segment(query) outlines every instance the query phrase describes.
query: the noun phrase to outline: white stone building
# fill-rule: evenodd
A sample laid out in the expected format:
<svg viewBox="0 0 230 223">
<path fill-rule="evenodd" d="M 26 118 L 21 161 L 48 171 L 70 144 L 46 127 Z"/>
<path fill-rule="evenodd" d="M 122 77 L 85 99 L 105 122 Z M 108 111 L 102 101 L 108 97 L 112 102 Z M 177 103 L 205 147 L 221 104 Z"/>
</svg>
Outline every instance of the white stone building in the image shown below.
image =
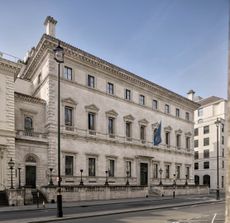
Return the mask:
<svg viewBox="0 0 230 223">
<path fill-rule="evenodd" d="M 226 110 L 227 102 L 225 99 L 214 96 L 212 96 L 204 99 L 198 98 L 198 103 L 201 105 L 194 113 L 195 126 L 194 129 L 194 175 L 195 183 L 202 185 L 209 185 L 210 189 L 217 190 L 217 127 L 216 122 L 218 118 L 220 120 L 218 132 L 218 145 L 219 155 L 218 153 L 219 161 L 219 187 L 223 192 L 225 185 L 225 172 L 227 165 L 226 161 L 227 153 L 227 133 Z M 189 95 L 192 100 L 197 100 L 194 96 L 194 92 L 192 90 Z"/>
<path fill-rule="evenodd" d="M 109 185 L 124 185 L 127 179 L 127 173 L 131 185 L 158 185 L 161 177 L 164 184 L 172 184 L 175 176 L 177 184 L 185 184 L 186 178 L 191 185 L 194 181 L 193 164 L 193 127 L 194 129 L 193 114 L 199 105 L 190 100 L 153 83 L 64 42 L 59 41 L 65 52 L 65 62 L 61 66 L 61 172 L 63 185 L 78 185 L 80 181 L 80 172 L 82 168 L 84 184 L 91 185 L 104 184 L 106 176 L 105 171 L 109 170 Z M 59 40 L 55 36 L 55 26 L 57 22 L 51 16 L 45 20 L 46 32 L 42 37 L 36 47 L 31 49 L 25 63 L 14 63 L 0 58 L 0 104 L 1 117 L 0 124 L 0 147 L 1 151 L 0 164 L 1 168 L 0 177 L 0 186 L 5 187 L 10 187 L 10 171 L 7 163 L 12 158 L 15 163 L 13 178 L 14 187 L 18 187 L 19 177 L 18 167 L 20 169 L 21 184 L 33 187 L 47 185 L 49 181 L 49 175 L 51 169 L 55 185 L 57 173 L 57 64 L 54 59 L 53 50 L 58 44 Z M 162 142 L 158 146 L 153 145 L 153 139 L 154 131 L 160 121 Z"/>
</svg>

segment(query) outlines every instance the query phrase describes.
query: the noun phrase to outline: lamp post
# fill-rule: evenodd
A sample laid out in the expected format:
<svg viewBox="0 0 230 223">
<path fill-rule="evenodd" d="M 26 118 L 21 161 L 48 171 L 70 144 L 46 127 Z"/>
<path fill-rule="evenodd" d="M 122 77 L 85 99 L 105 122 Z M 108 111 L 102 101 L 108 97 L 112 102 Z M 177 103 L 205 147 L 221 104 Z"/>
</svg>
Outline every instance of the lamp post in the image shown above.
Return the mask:
<svg viewBox="0 0 230 223">
<path fill-rule="evenodd" d="M 19 185 L 18 183 L 18 189 L 21 189 L 21 167 L 18 167 L 18 175 L 19 179 L 18 177 L 19 183 L 18 181 Z"/>
<path fill-rule="evenodd" d="M 105 171 L 106 177 L 105 186 L 109 186 L 108 179 L 108 170 Z"/>
<path fill-rule="evenodd" d="M 55 185 L 53 183 L 52 177 L 52 174 L 53 168 L 49 168 L 50 172 L 50 180 L 49 185 L 51 186 Z"/>
<path fill-rule="evenodd" d="M 84 186 L 84 184 L 82 178 L 83 169 L 80 169 L 81 177 L 80 184 L 78 185 L 83 186 Z"/>
<path fill-rule="evenodd" d="M 176 182 L 176 174 L 173 174 L 174 179 L 173 180 L 173 198 L 175 198 Z"/>
<path fill-rule="evenodd" d="M 13 184 L 13 169 L 15 164 L 12 159 L 12 157 L 8 163 L 9 166 L 11 171 L 11 185 L 10 189 L 14 189 Z"/>
<path fill-rule="evenodd" d="M 217 183 L 216 196 L 216 200 L 219 200 L 220 198 L 219 183 L 219 127 L 221 123 L 221 121 L 218 117 L 215 123 L 217 128 Z"/>
<path fill-rule="evenodd" d="M 60 42 L 59 40 L 58 45 L 54 50 L 54 58 L 55 60 L 58 64 L 58 184 L 57 203 L 57 217 L 63 217 L 62 204 L 61 185 L 61 171 L 60 166 L 61 168 L 61 162 L 60 158 L 61 154 L 60 145 L 60 64 L 63 63 L 64 63 L 64 49 L 60 46 Z"/>
<path fill-rule="evenodd" d="M 163 171 L 160 167 L 159 171 L 160 175 L 160 180 L 159 184 L 161 187 L 162 183 L 162 175 Z"/>
<path fill-rule="evenodd" d="M 126 171 L 126 176 L 127 178 L 126 182 L 126 186 L 129 186 L 129 171 Z"/>
</svg>

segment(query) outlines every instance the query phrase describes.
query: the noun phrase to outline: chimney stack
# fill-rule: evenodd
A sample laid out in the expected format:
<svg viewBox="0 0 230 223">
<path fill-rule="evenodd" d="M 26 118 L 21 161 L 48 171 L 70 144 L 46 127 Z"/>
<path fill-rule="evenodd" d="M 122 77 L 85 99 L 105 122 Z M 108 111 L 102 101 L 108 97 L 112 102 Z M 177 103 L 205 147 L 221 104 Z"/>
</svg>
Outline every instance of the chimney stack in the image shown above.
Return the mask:
<svg viewBox="0 0 230 223">
<path fill-rule="evenodd" d="M 55 37 L 55 29 L 57 22 L 53 17 L 49 16 L 47 16 L 44 23 L 46 30 L 46 34 L 51 36 L 54 37 Z"/>
<path fill-rule="evenodd" d="M 187 98 L 190 100 L 194 101 L 194 97 L 195 93 L 193 90 L 190 90 L 187 94 Z"/>
</svg>

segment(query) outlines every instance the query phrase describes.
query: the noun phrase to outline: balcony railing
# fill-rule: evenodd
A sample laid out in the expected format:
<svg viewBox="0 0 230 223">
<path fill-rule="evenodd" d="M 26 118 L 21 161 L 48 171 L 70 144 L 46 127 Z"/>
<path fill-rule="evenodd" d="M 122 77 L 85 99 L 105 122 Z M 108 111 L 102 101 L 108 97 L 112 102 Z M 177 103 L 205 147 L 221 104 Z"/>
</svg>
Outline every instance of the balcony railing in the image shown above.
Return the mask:
<svg viewBox="0 0 230 223">
<path fill-rule="evenodd" d="M 34 130 L 32 129 L 28 129 L 24 130 L 17 130 L 16 133 L 16 137 L 19 138 L 35 139 L 39 139 L 42 140 L 47 139 L 47 134 L 45 133 L 34 132 Z"/>
</svg>

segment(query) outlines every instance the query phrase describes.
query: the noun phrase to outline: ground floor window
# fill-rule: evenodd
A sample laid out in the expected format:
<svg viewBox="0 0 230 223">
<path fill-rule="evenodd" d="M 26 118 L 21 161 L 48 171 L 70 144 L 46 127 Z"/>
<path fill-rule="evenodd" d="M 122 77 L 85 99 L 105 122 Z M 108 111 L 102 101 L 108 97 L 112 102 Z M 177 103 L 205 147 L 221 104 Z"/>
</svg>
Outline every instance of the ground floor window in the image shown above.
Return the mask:
<svg viewBox="0 0 230 223">
<path fill-rule="evenodd" d="M 88 175 L 91 176 L 96 176 L 96 159 L 94 158 L 89 158 L 88 161 Z"/>
</svg>

